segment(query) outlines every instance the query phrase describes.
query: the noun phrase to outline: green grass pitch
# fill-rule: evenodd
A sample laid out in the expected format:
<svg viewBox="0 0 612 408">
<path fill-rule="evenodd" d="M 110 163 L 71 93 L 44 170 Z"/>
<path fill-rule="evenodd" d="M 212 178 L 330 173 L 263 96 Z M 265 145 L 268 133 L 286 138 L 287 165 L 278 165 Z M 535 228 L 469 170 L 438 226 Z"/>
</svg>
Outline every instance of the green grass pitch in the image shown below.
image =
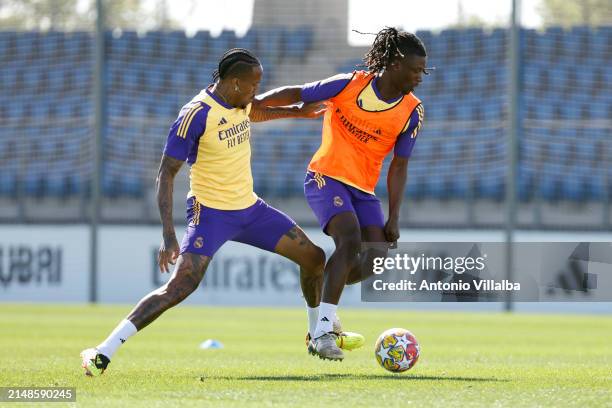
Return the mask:
<svg viewBox="0 0 612 408">
<path fill-rule="evenodd" d="M 585 407 L 612 406 L 612 318 L 608 316 L 430 312 L 346 309 L 340 311 L 345 330 L 361 332 L 366 338 L 366 347 L 346 354 L 345 362 L 321 361 L 308 355 L 303 342 L 307 313 L 302 309 L 195 307 L 180 306 L 168 312 L 142 332 L 130 339 L 115 356 L 106 373 L 98 378 L 85 378 L 80 367 L 79 351 L 99 343 L 129 310 L 128 306 L 76 306 L 2 304 L 0 308 L 0 386 L 76 386 L 78 407 L 130 407 L 265 406 L 329 407 L 454 406 L 576 406 Z M 388 373 L 378 366 L 373 355 L 373 345 L 379 333 L 391 327 L 403 327 L 413 331 L 421 345 L 421 359 L 413 369 L 403 374 Z M 198 344 L 208 338 L 219 339 L 226 347 L 221 350 L 199 350 Z M 75 405 L 71 404 L 46 404 L 54 407 Z M 29 404 L 39 408 L 42 403 Z"/>
</svg>

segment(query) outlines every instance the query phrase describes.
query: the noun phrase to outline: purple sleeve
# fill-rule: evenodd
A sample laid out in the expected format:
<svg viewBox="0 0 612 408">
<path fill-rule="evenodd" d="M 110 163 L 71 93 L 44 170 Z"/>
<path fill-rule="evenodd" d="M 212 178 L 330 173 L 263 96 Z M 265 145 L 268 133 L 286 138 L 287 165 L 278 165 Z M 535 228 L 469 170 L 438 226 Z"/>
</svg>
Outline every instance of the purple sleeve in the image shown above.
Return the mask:
<svg viewBox="0 0 612 408">
<path fill-rule="evenodd" d="M 421 128 L 424 114 L 424 109 L 420 103 L 414 110 L 410 117 L 409 125 L 407 129 L 400 134 L 395 144 L 394 153 L 395 155 L 400 157 L 409 158 L 415 144 L 417 135 Z"/>
<path fill-rule="evenodd" d="M 354 73 L 349 73 L 345 74 L 339 74 L 323 80 L 309 83 L 303 85 L 301 91 L 301 100 L 306 103 L 323 101 L 331 98 L 339 94 L 343 90 L 353 77 Z"/>
<path fill-rule="evenodd" d="M 169 133 L 164 150 L 164 154 L 182 161 L 188 160 L 190 163 L 194 163 L 200 136 L 205 132 L 207 118 L 210 107 L 204 104 L 199 103 L 188 108 L 184 108 L 177 119 L 171 127 Z"/>
</svg>

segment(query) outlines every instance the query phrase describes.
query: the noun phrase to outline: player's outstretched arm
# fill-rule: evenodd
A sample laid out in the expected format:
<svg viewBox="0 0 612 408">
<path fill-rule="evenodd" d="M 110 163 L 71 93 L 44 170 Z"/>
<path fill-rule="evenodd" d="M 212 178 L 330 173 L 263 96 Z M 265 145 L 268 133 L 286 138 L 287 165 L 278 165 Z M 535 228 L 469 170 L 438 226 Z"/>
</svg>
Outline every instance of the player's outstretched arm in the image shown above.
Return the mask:
<svg viewBox="0 0 612 408">
<path fill-rule="evenodd" d="M 253 102 L 253 107 L 260 106 L 267 106 L 272 107 L 293 105 L 302 101 L 302 97 L 301 94 L 302 86 L 286 86 L 277 88 L 256 96 Z"/>
<path fill-rule="evenodd" d="M 309 103 L 322 102 L 334 97 L 342 91 L 350 81 L 354 73 L 340 74 L 322 80 L 309 83 L 299 86 L 288 86 L 277 88 L 256 96 L 253 102 L 253 107 L 273 107 L 294 105 L 300 102 Z"/>
<path fill-rule="evenodd" d="M 179 254 L 179 247 L 175 232 L 173 221 L 173 213 L 172 209 L 173 203 L 173 189 L 174 179 L 184 162 L 164 154 L 162 157 L 156 181 L 156 189 L 158 206 L 163 229 L 163 240 L 158 255 L 158 263 L 162 272 L 169 272 L 168 263 L 174 264 Z"/>
<path fill-rule="evenodd" d="M 301 106 L 273 107 L 265 106 L 257 106 L 253 105 L 249 114 L 249 117 L 252 122 L 260 122 L 278 119 L 293 118 L 315 118 L 324 114 L 326 108 L 324 104 L 316 103 L 309 104 L 304 104 Z"/>
<path fill-rule="evenodd" d="M 395 155 L 392 159 L 387 176 L 387 184 L 389 200 L 389 217 L 384 229 L 385 235 L 388 242 L 395 242 L 399 237 L 399 216 L 407 178 L 407 174 L 408 158 Z"/>
</svg>

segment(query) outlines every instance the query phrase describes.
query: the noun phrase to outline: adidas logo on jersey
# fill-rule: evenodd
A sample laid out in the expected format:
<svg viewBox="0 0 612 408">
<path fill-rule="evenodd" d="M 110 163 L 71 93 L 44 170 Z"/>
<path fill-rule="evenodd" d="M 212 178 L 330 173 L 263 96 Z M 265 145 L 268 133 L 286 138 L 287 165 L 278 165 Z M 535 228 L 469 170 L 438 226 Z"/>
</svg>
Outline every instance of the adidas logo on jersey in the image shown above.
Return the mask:
<svg viewBox="0 0 612 408">
<path fill-rule="evenodd" d="M 324 317 L 320 320 L 324 322 L 329 322 L 329 319 L 326 317 Z"/>
<path fill-rule="evenodd" d="M 228 123 L 227 122 L 227 121 L 223 116 L 218 124 L 218 126 L 220 126 Z"/>
</svg>

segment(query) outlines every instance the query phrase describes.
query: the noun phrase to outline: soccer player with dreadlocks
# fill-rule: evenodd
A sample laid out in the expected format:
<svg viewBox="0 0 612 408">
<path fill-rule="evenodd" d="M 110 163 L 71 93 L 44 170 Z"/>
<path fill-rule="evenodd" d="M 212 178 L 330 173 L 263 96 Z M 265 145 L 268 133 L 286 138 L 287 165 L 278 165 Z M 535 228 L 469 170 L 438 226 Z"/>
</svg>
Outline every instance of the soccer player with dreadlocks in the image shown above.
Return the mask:
<svg viewBox="0 0 612 408">
<path fill-rule="evenodd" d="M 422 124 L 424 112 L 421 102 L 411 91 L 421 83 L 423 74 L 427 74 L 425 46 L 416 35 L 393 28 L 385 28 L 379 32 L 364 59 L 367 71 L 360 70 L 304 85 L 279 88 L 257 97 L 254 105 L 267 106 L 288 106 L 301 101 L 307 103 L 327 101 L 327 108 L 324 118 L 321 145 L 309 164 L 304 187 L 306 198 L 324 232 L 333 238 L 336 247 L 325 267 L 322 300 L 318 309 L 319 320 L 314 334 L 306 337 L 309 351 L 324 359 L 341 360 L 345 357 L 337 344 L 332 325 L 344 285 L 361 281 L 373 272 L 367 268 L 372 253 L 360 254 L 362 242 L 395 242 L 399 237 L 399 214 L 407 177 L 408 160 Z M 384 159 L 392 149 L 394 153 L 387 177 L 389 204 L 389 218 L 385 221 L 380 201 L 374 194 Z"/>
<path fill-rule="evenodd" d="M 151 323 L 167 310 L 181 302 L 197 289 L 214 254 L 226 241 L 231 240 L 244 243 L 277 253 L 297 263 L 300 268 L 300 282 L 307 305 L 314 308 L 319 304 L 325 258 L 323 250 L 312 243 L 299 226 L 286 215 L 266 203 L 254 193 L 250 161 L 250 122 L 297 117 L 317 117 L 321 112 L 317 103 L 300 107 L 285 107 L 271 108 L 252 105 L 263 71 L 259 60 L 246 49 L 232 49 L 224 54 L 213 76 L 214 83 L 203 90 L 182 108 L 176 120 L 170 129 L 157 177 L 157 198 L 163 229 L 163 239 L 158 254 L 158 263 L 162 272 L 169 272 L 168 263 L 177 264 L 168 282 L 143 298 L 129 314 L 99 346 L 82 351 L 82 366 L 88 376 L 103 374 L 116 350 L 131 336 Z M 187 200 L 187 230 L 179 247 L 173 223 L 172 208 L 174 178 L 185 161 L 190 164 L 190 190 Z M 316 317 L 309 320 L 309 331 L 315 331 Z"/>
</svg>

